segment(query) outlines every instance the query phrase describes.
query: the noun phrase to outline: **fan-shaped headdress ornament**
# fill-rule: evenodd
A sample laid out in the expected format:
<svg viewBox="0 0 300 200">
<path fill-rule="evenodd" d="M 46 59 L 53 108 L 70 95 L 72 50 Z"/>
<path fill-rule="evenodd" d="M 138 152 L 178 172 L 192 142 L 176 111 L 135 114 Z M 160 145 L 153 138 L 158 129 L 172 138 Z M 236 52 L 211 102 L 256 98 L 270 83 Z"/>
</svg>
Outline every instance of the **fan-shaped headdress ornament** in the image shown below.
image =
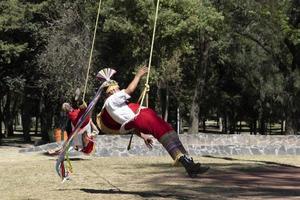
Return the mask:
<svg viewBox="0 0 300 200">
<path fill-rule="evenodd" d="M 109 93 L 111 90 L 116 88 L 119 87 L 118 83 L 114 80 L 109 79 L 116 73 L 116 70 L 110 68 L 106 68 L 101 70 L 100 70 L 97 75 L 97 77 L 98 79 L 104 81 L 102 80 L 106 81 L 103 83 L 103 88 L 107 88 L 106 91 L 106 93 Z"/>
</svg>

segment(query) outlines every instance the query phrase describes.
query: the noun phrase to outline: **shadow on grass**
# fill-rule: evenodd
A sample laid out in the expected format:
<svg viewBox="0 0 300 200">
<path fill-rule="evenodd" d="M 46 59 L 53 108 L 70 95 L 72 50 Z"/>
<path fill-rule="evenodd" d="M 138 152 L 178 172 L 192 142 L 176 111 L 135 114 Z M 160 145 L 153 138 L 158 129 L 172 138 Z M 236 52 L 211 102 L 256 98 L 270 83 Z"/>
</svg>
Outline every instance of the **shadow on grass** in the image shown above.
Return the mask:
<svg viewBox="0 0 300 200">
<path fill-rule="evenodd" d="M 238 166 L 252 166 L 250 167 L 254 166 L 248 163 L 210 163 L 208 164 L 203 164 L 203 166 L 209 166 L 210 168 L 210 170 L 224 168 L 232 168 Z M 179 165 L 174 166 L 171 162 L 170 164 L 164 163 L 153 163 L 149 164 L 147 163 L 142 166 L 147 167 L 149 167 L 158 168 L 160 171 L 168 169 L 172 170 L 175 169 L 184 169 L 183 166 Z M 264 166 L 264 164 L 262 163 L 258 164 L 255 165 L 259 165 L 258 167 Z M 136 166 L 133 168 L 138 168 L 140 165 Z"/>
<path fill-rule="evenodd" d="M 232 161 L 243 161 L 252 162 L 261 163 L 269 165 L 275 165 L 285 167 L 287 167 L 300 168 L 300 167 L 292 165 L 279 163 L 270 161 L 266 161 L 254 160 L 242 159 L 227 157 L 222 157 L 207 155 L 205 155 L 201 157 L 205 157 L 210 158 L 220 159 Z"/>
<path fill-rule="evenodd" d="M 176 199 L 181 199 L 181 196 L 189 197 L 186 199 L 199 199 L 199 197 L 211 197 L 207 199 L 216 199 L 222 197 L 219 199 L 231 199 L 233 196 L 239 199 L 248 198 L 273 198 L 284 199 L 300 197 L 300 172 L 299 168 L 291 165 L 287 165 L 274 162 L 225 158 L 220 159 L 235 160 L 250 161 L 253 163 L 234 163 L 230 164 L 214 163 L 210 163 L 211 168 L 208 172 L 193 179 L 188 178 L 184 173 L 184 170 L 180 169 L 170 170 L 168 171 L 165 169 L 170 168 L 170 165 L 157 163 L 148 165 L 149 167 L 161 168 L 153 173 L 154 177 L 139 183 L 144 184 L 148 184 L 157 189 L 164 188 L 164 191 L 181 191 L 178 193 L 174 193 L 172 197 Z M 175 182 L 177 185 L 169 184 Z M 196 196 L 191 195 L 190 192 Z"/>
<path fill-rule="evenodd" d="M 295 197 L 300 197 L 300 193 L 299 189 L 288 189 L 272 188 L 268 186 L 259 187 L 253 188 L 233 187 L 222 187 L 218 186 L 212 187 L 206 186 L 208 187 L 201 187 L 201 189 L 200 189 L 203 193 L 210 194 L 219 194 L 230 199 L 233 197 L 237 197 L 240 199 L 244 197 L 248 197 L 247 198 L 251 197 L 255 199 L 259 197 L 263 199 L 266 197 L 271 198 L 282 199 L 286 199 L 290 197 L 294 198 Z"/>
<path fill-rule="evenodd" d="M 84 188 L 80 189 L 80 190 L 87 193 L 96 194 L 110 194 L 117 195 L 115 194 L 124 195 L 136 195 L 145 198 L 152 198 L 156 197 L 165 198 L 172 198 L 185 200 L 189 199 L 184 193 L 180 194 L 176 194 L 171 192 L 157 191 L 133 191 L 115 190 L 111 189 L 107 190 L 99 189 L 91 189 Z M 198 197 L 197 199 L 199 199 Z"/>
<path fill-rule="evenodd" d="M 300 172 L 299 168 L 290 167 L 286 166 L 270 164 L 258 163 L 237 163 L 233 165 L 229 164 L 211 163 L 212 169 L 208 173 L 201 175 L 197 178 L 191 179 L 185 173 L 184 169 L 173 168 L 167 163 L 144 164 L 146 168 L 147 166 L 156 168 L 151 173 L 151 175 L 141 176 L 141 173 L 133 172 L 126 173 L 122 169 L 115 173 L 126 174 L 126 186 L 124 180 L 119 180 L 118 185 L 123 185 L 123 189 L 116 186 L 110 181 L 111 176 L 101 177 L 101 173 L 94 169 L 93 170 L 99 179 L 103 179 L 112 189 L 101 189 L 88 188 L 72 189 L 92 194 L 110 194 L 118 197 L 118 195 L 132 195 L 139 199 L 169 199 L 180 200 L 225 199 L 225 200 L 234 198 L 239 199 L 262 199 L 266 198 L 289 199 L 294 199 L 300 197 Z M 136 186 L 139 185 L 146 190 L 140 189 Z"/>
<path fill-rule="evenodd" d="M 72 161 L 78 161 L 76 162 L 84 161 L 88 161 L 92 159 L 77 157 L 73 157 L 75 158 L 69 158 L 71 162 Z M 51 161 L 56 160 L 58 156 L 48 156 L 54 158 L 52 159 L 47 159 Z"/>
<path fill-rule="evenodd" d="M 30 147 L 34 145 L 34 142 L 33 141 L 29 142 L 24 141 L 24 139 L 22 138 L 18 139 L 20 138 L 14 139 L 16 138 L 5 138 L 0 141 L 0 147 L 13 147 L 22 148 L 26 148 Z"/>
<path fill-rule="evenodd" d="M 118 180 L 118 185 L 124 186 L 119 188 L 115 186 L 110 176 L 105 177 L 101 177 L 102 174 L 94 169 L 90 170 L 114 189 L 99 189 L 87 188 L 75 189 L 86 193 L 95 194 L 129 195 L 133 195 L 143 199 L 172 199 L 176 200 L 221 199 L 262 199 L 266 198 L 289 199 L 294 199 L 300 197 L 300 168 L 298 167 L 273 162 L 241 159 L 222 157 L 215 157 L 209 156 L 213 158 L 236 161 L 248 161 L 251 163 L 210 163 L 211 169 L 208 173 L 201 175 L 197 178 L 193 179 L 189 178 L 182 167 L 172 167 L 171 163 L 156 163 L 134 164 L 133 162 L 129 170 L 136 169 L 135 171 L 131 171 L 117 167 L 116 174 L 122 174 L 127 180 L 125 185 L 123 180 Z M 148 173 L 143 176 L 143 168 L 151 168 Z M 141 185 L 141 188 L 147 188 L 145 192 L 136 185 Z"/>
<path fill-rule="evenodd" d="M 263 198 L 266 197 L 270 198 L 271 197 L 275 198 L 286 199 L 290 197 L 296 197 L 300 196 L 300 191 L 297 189 L 285 189 L 271 188 L 267 186 L 259 188 L 242 188 L 223 186 L 207 186 L 191 188 L 185 185 L 176 186 L 166 187 L 162 190 L 154 191 L 138 191 L 107 189 L 109 190 L 101 189 L 97 189 L 81 188 L 80 191 L 92 194 L 100 194 L 123 195 L 135 195 L 146 199 L 151 198 L 163 198 L 183 200 L 188 200 L 211 199 L 215 199 L 221 197 L 220 199 L 230 199 L 234 197 L 241 199 L 245 197 L 246 198 L 255 198 L 259 197 Z"/>
</svg>

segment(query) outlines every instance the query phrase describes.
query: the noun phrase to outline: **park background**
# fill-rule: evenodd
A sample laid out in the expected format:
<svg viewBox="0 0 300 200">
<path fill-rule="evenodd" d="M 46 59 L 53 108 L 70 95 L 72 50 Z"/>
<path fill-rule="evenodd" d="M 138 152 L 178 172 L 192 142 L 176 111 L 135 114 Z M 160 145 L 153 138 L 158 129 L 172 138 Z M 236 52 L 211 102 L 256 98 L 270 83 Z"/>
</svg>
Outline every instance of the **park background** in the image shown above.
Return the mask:
<svg viewBox="0 0 300 200">
<path fill-rule="evenodd" d="M 99 0 L 0 0 L 0 199 L 6 200 L 69 199 L 183 200 L 272 199 L 299 199 L 300 195 L 300 135 L 300 100 L 300 0 L 160 0 L 150 75 L 149 106 L 154 109 L 179 132 L 179 136 L 195 161 L 211 167 L 209 172 L 191 180 L 180 167 L 171 167 L 172 160 L 155 140 L 153 151 L 149 151 L 141 140 L 134 138 L 131 151 L 126 150 L 130 135 L 122 136 L 97 135 L 96 152 L 91 156 L 71 155 L 74 170 L 71 180 L 63 184 L 55 171 L 56 156 L 51 158 L 47 152 L 63 143 L 52 141 L 57 128 L 64 129 L 66 116 L 61 112 L 61 104 L 72 99 L 77 89 L 84 90 L 84 83 L 88 81 L 85 100 L 88 104 L 101 84 L 95 77 L 99 70 L 109 67 L 118 70 L 114 77 L 122 87 L 126 87 L 139 67 L 148 63 L 155 15 L 156 0 L 102 0 L 90 74 L 86 79 Z M 143 79 L 138 90 L 131 100 L 137 100 L 144 86 Z M 103 98 L 97 103 L 92 118 L 101 110 Z"/>
<path fill-rule="evenodd" d="M 197 133 L 201 131 L 211 131 L 228 134 L 246 132 L 250 134 L 297 134 L 300 128 L 299 114 L 300 110 L 299 96 L 300 88 L 300 3 L 296 0 L 268 1 L 208 0 L 185 0 L 181 1 L 165 0 L 160 2 L 154 44 L 150 79 L 149 106 L 153 108 L 180 133 Z M 20 132 L 26 142 L 30 142 L 33 134 L 42 137 L 42 143 L 51 141 L 54 129 L 64 127 L 64 116 L 61 110 L 61 104 L 72 99 L 77 88 L 83 89 L 86 76 L 98 5 L 96 0 L 2 0 L 0 6 L 0 138 L 9 137 Z M 153 28 L 156 1 L 142 0 L 104 0 L 101 6 L 91 70 L 89 74 L 85 100 L 89 103 L 100 84 L 96 77 L 98 70 L 108 67 L 118 70 L 115 78 L 123 88 L 131 81 L 137 68 L 148 62 Z M 93 118 L 101 108 L 103 101 L 99 101 L 93 114 Z M 139 97 L 140 91 L 132 98 L 133 102 Z M 205 127 L 213 123 L 215 127 Z"/>
</svg>

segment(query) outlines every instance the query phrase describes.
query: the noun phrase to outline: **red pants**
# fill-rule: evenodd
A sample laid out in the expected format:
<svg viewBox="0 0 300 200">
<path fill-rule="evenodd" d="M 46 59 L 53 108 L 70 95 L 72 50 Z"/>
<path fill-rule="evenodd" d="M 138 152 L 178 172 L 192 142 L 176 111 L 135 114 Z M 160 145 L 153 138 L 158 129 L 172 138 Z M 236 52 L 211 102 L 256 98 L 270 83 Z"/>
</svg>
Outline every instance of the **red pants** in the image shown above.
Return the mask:
<svg viewBox="0 0 300 200">
<path fill-rule="evenodd" d="M 134 128 L 135 129 L 145 134 L 150 134 L 152 135 L 158 140 L 165 134 L 173 130 L 173 128 L 166 122 L 156 114 L 156 112 L 149 108 L 143 108 L 142 110 L 141 108 L 139 115 L 132 121 L 125 125 L 126 130 Z M 132 107 L 139 104 L 130 104 L 129 106 L 132 110 L 136 110 Z"/>
</svg>

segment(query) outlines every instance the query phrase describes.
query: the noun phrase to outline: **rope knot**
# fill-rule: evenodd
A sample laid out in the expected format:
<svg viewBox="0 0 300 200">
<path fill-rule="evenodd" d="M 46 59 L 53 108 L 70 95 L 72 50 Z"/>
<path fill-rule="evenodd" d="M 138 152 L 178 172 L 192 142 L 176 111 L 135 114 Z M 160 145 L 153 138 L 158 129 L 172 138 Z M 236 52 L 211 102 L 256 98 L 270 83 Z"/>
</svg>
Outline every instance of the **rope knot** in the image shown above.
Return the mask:
<svg viewBox="0 0 300 200">
<path fill-rule="evenodd" d="M 145 84 L 145 91 L 148 92 L 150 91 L 150 88 L 149 84 Z"/>
</svg>

